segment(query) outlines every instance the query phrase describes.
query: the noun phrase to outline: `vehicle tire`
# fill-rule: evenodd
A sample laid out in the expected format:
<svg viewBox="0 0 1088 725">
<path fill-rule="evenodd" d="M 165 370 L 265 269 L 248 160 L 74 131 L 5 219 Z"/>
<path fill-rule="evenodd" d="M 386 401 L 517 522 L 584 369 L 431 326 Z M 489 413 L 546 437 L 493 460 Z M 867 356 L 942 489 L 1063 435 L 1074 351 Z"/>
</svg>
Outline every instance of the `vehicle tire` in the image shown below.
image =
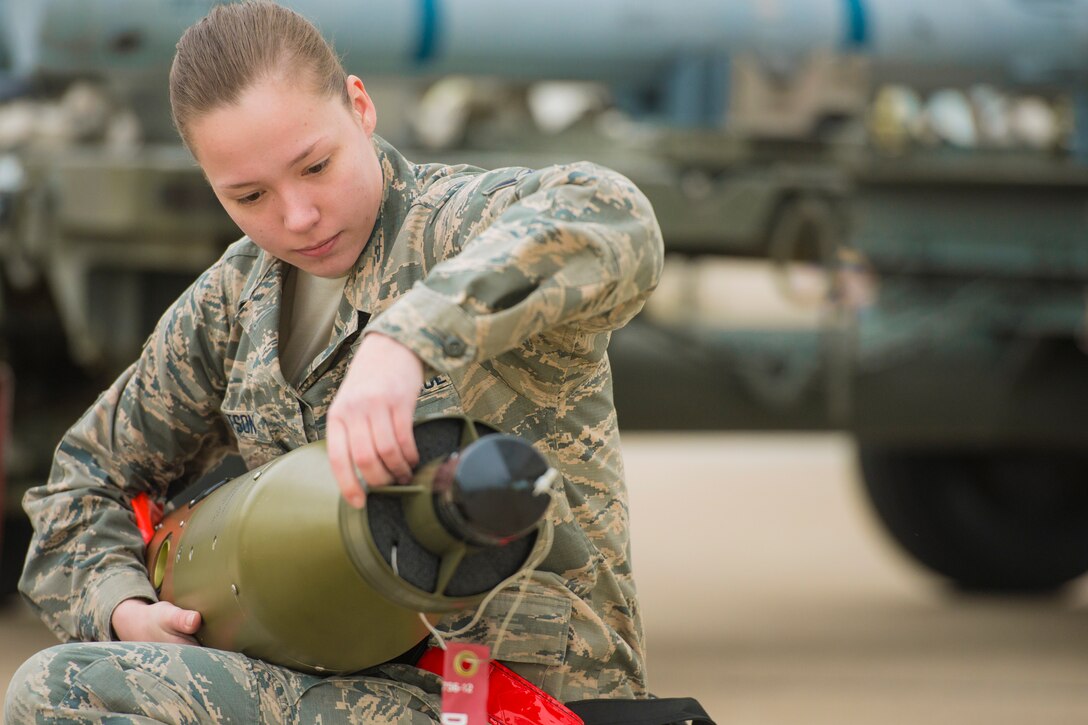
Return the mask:
<svg viewBox="0 0 1088 725">
<path fill-rule="evenodd" d="M 1088 455 L 1070 450 L 930 450 L 860 445 L 860 460 L 863 483 L 878 516 L 893 539 L 915 559 L 965 590 L 989 592 L 1050 592 L 1088 570 Z"/>
</svg>

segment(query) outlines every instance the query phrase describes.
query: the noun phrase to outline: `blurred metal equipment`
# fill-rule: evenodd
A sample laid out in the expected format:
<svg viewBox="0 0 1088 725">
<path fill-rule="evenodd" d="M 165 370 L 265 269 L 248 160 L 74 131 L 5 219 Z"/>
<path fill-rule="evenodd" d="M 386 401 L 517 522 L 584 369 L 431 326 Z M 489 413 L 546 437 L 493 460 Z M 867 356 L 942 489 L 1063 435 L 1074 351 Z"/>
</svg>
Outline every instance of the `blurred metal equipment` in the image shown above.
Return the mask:
<svg viewBox="0 0 1088 725">
<path fill-rule="evenodd" d="M 286 2 L 322 26 L 379 102 L 380 131 L 413 157 L 495 166 L 544 164 L 589 158 L 626 173 L 649 195 L 663 225 L 675 295 L 663 288 L 641 317 L 613 337 L 616 399 L 623 427 L 847 431 L 857 438 L 865 481 L 890 532 L 925 564 L 961 584 L 984 589 L 1051 589 L 1088 570 L 1088 489 L 1075 480 L 1079 451 L 1088 429 L 1088 378 L 1084 353 L 1088 272 L 1088 0 L 696 0 L 656 5 L 627 0 L 530 4 L 488 0 L 339 3 Z M 205 0 L 0 0 L 0 91 L 11 100 L 0 108 L 0 249 L 4 354 L 15 368 L 17 428 L 7 465 L 14 489 L 44 477 L 53 444 L 105 379 L 131 360 L 160 310 L 237 234 L 170 130 L 165 77 L 177 37 L 213 4 Z M 708 270 L 720 259 L 763 261 L 788 304 L 807 315 L 808 325 L 734 325 Z"/>
<path fill-rule="evenodd" d="M 955 4 L 933 0 L 751 0 L 723 3 L 713 0 L 684 0 L 665 6 L 626 0 L 599 0 L 591 4 L 568 0 L 554 0 L 544 5 L 511 4 L 502 0 L 455 2 L 448 0 L 370 0 L 366 3 L 344 4 L 302 0 L 289 3 L 330 34 L 350 64 L 365 65 L 370 73 L 494 74 L 530 78 L 583 78 L 613 82 L 655 81 L 700 56 L 756 52 L 775 57 L 800 57 L 818 50 L 848 50 L 866 54 L 882 72 L 917 74 L 921 70 L 967 69 L 976 81 L 980 75 L 1031 83 L 1083 80 L 1088 72 L 1088 33 L 1083 0 L 964 0 Z M 146 77 L 167 66 L 180 33 L 217 3 L 205 0 L 4 0 L 3 50 L 13 71 L 20 74 L 44 73 L 68 77 L 101 70 Z"/>
</svg>

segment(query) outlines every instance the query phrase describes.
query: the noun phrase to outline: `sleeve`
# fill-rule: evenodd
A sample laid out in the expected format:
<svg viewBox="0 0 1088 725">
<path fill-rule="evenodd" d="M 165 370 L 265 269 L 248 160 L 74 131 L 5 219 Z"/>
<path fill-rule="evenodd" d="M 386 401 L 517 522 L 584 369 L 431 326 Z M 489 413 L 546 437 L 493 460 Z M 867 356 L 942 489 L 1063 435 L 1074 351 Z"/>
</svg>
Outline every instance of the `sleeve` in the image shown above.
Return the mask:
<svg viewBox="0 0 1088 725">
<path fill-rule="evenodd" d="M 458 190 L 437 213 L 426 244 L 436 251 L 436 263 L 424 278 L 373 321 L 366 331 L 387 334 L 415 351 L 427 365 L 439 372 L 450 372 L 469 363 L 489 359 L 518 346 L 532 336 L 572 324 L 582 332 L 605 332 L 623 326 L 639 311 L 661 275 L 663 244 L 660 229 L 648 200 L 629 180 L 617 173 L 589 163 L 548 168 L 495 183 L 490 174 Z"/>
<path fill-rule="evenodd" d="M 144 562 L 144 545 L 131 512 L 131 499 L 142 491 L 162 502 L 170 483 L 200 469 L 202 464 L 224 454 L 230 436 L 217 413 L 225 386 L 224 359 L 230 333 L 219 282 L 223 271 L 221 262 L 200 277 L 164 314 L 139 357 L 67 432 L 57 448 L 48 483 L 28 491 L 23 502 L 35 530 L 20 584 L 20 591 L 56 635 L 64 640 L 100 641 L 113 639 L 110 622 L 115 605 L 128 598 L 156 599 Z"/>
</svg>

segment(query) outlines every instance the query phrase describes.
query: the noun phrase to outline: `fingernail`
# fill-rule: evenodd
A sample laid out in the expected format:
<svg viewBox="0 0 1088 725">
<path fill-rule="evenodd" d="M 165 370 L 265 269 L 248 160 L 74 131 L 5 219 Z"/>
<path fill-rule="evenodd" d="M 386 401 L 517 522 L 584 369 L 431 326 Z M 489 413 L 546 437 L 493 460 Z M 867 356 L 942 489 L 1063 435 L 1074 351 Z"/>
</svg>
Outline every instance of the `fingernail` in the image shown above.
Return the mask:
<svg viewBox="0 0 1088 725">
<path fill-rule="evenodd" d="M 190 613 L 186 619 L 186 623 L 187 627 L 191 627 L 195 626 L 197 619 L 197 613 Z"/>
</svg>

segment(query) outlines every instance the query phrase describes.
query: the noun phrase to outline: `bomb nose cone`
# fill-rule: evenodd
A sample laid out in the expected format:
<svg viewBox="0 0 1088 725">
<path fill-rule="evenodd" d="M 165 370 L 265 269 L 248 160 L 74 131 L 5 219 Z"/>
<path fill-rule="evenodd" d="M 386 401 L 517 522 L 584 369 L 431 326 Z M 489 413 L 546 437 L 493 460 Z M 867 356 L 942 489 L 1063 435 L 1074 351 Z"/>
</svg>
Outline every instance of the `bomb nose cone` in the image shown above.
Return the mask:
<svg viewBox="0 0 1088 725">
<path fill-rule="evenodd" d="M 452 496 L 457 515 L 470 539 L 475 543 L 487 545 L 503 544 L 525 534 L 539 523 L 551 500 L 547 491 L 537 483 L 550 472 L 547 462 L 532 446 L 519 439 L 504 435 L 491 435 L 478 440 L 463 451 L 457 463 Z"/>
</svg>

